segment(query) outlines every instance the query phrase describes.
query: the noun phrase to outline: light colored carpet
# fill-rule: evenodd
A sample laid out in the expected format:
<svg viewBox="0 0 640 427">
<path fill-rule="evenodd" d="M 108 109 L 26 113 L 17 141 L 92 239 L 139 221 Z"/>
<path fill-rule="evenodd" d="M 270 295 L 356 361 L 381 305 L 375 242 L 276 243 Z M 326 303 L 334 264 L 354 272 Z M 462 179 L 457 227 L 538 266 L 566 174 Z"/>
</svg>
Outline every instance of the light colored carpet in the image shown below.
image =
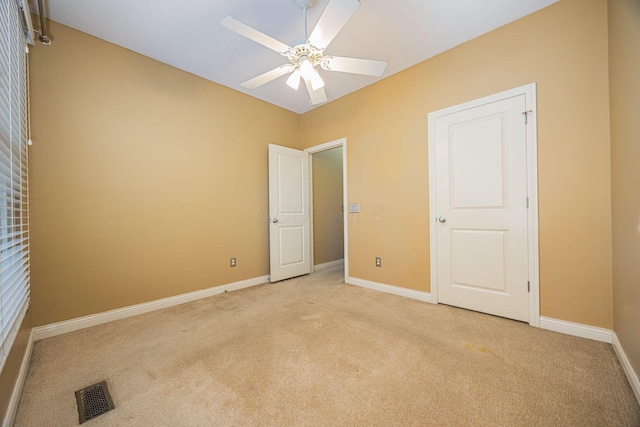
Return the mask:
<svg viewBox="0 0 640 427">
<path fill-rule="evenodd" d="M 88 422 L 87 426 L 337 425 L 570 426 L 640 426 L 640 409 L 610 345 L 532 328 L 521 323 L 441 305 L 433 305 L 343 284 L 341 270 L 331 269 L 308 276 L 221 295 L 37 342 L 16 420 L 16 426 L 78 426 L 74 391 L 106 379 L 117 409 Z"/>
</svg>

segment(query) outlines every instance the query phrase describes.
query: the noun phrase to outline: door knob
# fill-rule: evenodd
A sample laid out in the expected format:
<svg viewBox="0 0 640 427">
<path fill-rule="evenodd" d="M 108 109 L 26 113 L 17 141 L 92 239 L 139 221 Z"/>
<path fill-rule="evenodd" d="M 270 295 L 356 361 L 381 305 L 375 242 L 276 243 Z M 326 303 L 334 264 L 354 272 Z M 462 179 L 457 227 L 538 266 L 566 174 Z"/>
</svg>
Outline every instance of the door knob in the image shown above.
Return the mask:
<svg viewBox="0 0 640 427">
<path fill-rule="evenodd" d="M 278 219 L 277 218 L 273 218 L 272 221 L 273 224 L 278 223 Z"/>
<path fill-rule="evenodd" d="M 438 219 L 438 220 L 440 223 L 444 223 L 446 222 L 446 218 L 444 216 L 440 216 Z"/>
</svg>

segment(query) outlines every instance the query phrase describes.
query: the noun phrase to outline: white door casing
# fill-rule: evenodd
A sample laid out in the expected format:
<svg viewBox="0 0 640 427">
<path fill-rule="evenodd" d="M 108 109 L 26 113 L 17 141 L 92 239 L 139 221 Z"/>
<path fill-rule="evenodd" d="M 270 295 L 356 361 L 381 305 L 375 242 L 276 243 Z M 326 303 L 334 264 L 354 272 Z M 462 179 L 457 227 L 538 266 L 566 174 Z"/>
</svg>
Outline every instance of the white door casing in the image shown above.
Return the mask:
<svg viewBox="0 0 640 427">
<path fill-rule="evenodd" d="M 535 132 L 534 107 L 535 84 L 429 114 L 430 195 L 431 235 L 432 297 L 434 301 L 528 322 L 536 327 L 539 317 L 537 261 L 537 204 L 535 180 Z"/>
<path fill-rule="evenodd" d="M 270 275 L 270 283 L 310 273 L 311 269 L 310 248 L 310 236 L 309 169 L 309 153 L 285 147 L 269 144 L 269 205 Z"/>
</svg>

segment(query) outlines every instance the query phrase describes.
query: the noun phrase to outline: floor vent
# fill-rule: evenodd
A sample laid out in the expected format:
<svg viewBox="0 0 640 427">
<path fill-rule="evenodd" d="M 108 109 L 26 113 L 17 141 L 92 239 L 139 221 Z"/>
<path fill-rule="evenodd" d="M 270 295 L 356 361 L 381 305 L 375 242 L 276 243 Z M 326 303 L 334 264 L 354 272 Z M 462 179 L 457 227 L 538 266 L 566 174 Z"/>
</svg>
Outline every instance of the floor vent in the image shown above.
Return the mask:
<svg viewBox="0 0 640 427">
<path fill-rule="evenodd" d="M 75 392 L 79 415 L 79 423 L 81 424 L 107 412 L 115 408 L 113 404 L 107 385 L 105 380 L 101 382 L 90 386 Z"/>
</svg>

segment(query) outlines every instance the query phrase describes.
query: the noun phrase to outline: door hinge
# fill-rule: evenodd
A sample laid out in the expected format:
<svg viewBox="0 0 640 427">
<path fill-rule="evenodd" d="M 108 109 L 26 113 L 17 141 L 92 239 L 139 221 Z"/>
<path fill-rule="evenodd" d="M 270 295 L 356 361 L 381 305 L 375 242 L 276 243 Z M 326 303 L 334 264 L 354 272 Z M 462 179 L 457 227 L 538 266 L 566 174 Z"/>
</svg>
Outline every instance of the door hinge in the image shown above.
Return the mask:
<svg viewBox="0 0 640 427">
<path fill-rule="evenodd" d="M 528 292 L 530 292 L 530 281 L 527 282 L 528 286 Z"/>
<path fill-rule="evenodd" d="M 526 207 L 528 210 L 529 206 L 529 199 L 530 198 L 526 197 Z"/>
<path fill-rule="evenodd" d="M 533 110 L 528 110 L 522 113 L 522 114 L 524 117 L 524 123 L 527 124 L 528 124 L 528 114 L 533 112 Z"/>
</svg>

